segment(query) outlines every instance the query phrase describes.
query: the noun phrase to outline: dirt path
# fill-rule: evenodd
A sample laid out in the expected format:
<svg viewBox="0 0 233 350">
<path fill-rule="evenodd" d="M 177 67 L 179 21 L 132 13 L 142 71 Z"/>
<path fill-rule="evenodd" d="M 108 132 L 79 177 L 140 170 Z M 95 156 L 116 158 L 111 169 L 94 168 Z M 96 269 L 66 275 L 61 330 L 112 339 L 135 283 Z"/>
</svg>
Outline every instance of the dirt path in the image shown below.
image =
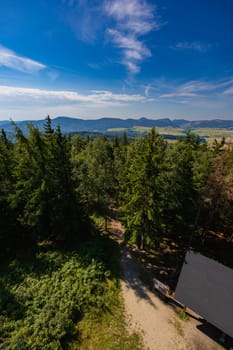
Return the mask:
<svg viewBox="0 0 233 350">
<path fill-rule="evenodd" d="M 174 308 L 174 305 L 166 303 L 159 298 L 156 294 L 148 289 L 141 281 L 139 277 L 140 272 L 138 264 L 132 256 L 130 250 L 126 247 L 122 246 L 122 256 L 121 260 L 122 274 L 122 292 L 125 303 L 125 307 L 127 316 L 131 329 L 139 331 L 142 334 L 145 346 L 145 349 L 154 350 L 217 350 L 221 349 L 220 345 L 215 342 L 204 333 L 205 327 L 208 332 L 208 326 L 203 326 L 201 322 L 193 318 L 185 321 L 181 320 Z M 116 222 L 112 222 L 111 231 L 117 235 L 118 241 L 122 239 L 122 231 L 120 223 Z"/>
</svg>

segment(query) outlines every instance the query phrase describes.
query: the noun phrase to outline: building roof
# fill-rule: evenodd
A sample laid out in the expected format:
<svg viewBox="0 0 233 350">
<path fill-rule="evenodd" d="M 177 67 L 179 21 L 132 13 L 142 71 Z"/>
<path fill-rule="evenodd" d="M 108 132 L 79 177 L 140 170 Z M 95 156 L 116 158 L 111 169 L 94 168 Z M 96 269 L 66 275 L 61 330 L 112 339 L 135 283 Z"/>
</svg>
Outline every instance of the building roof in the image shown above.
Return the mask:
<svg viewBox="0 0 233 350">
<path fill-rule="evenodd" d="M 175 298 L 183 304 L 191 309 L 215 326 L 231 337 L 233 337 L 233 269 L 232 269 L 221 264 L 198 253 L 189 250 L 186 255 L 175 293 Z"/>
</svg>

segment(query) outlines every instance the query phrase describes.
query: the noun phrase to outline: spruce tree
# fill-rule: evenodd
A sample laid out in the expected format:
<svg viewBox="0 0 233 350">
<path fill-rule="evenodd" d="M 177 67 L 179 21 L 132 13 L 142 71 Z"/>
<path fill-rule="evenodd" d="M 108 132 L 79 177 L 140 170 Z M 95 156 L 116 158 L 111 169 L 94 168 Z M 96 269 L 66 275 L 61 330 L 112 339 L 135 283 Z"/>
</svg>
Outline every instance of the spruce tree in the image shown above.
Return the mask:
<svg viewBox="0 0 233 350">
<path fill-rule="evenodd" d="M 80 207 L 78 203 L 72 179 L 72 172 L 70 158 L 70 149 L 68 146 L 68 142 L 61 132 L 59 126 L 54 132 L 49 116 L 46 120 L 43 133 L 33 126 L 29 125 L 29 134 L 26 138 L 19 128 L 16 129 L 16 141 L 17 164 L 15 168 L 15 173 L 16 181 L 14 193 L 12 197 L 12 203 L 19 212 L 18 218 L 22 225 L 33 232 L 37 240 L 46 239 L 64 240 L 75 236 L 82 217 Z"/>
<path fill-rule="evenodd" d="M 14 147 L 13 142 L 9 141 L 4 130 L 1 130 L 0 137 L 0 220 L 1 224 L 0 235 L 0 253 L 3 254 L 10 253 L 13 247 L 14 241 L 15 243 L 19 235 L 19 230 L 16 219 L 17 217 L 15 210 L 11 207 L 10 203 L 10 199 L 13 192 L 14 180 L 13 174 L 14 164 L 13 151 L 14 153 Z"/>
<path fill-rule="evenodd" d="M 162 185 L 160 180 L 160 176 L 163 166 L 164 150 L 165 152 L 166 145 L 162 138 L 152 129 L 148 136 L 144 138 L 139 138 L 134 141 L 129 148 L 127 165 L 128 169 L 126 191 L 124 199 L 124 204 L 122 208 L 125 217 L 126 233 L 128 235 L 128 239 L 132 242 L 138 243 L 143 250 L 145 243 L 152 243 L 159 242 L 160 238 L 160 231 L 162 227 L 160 201 L 162 189 Z"/>
</svg>

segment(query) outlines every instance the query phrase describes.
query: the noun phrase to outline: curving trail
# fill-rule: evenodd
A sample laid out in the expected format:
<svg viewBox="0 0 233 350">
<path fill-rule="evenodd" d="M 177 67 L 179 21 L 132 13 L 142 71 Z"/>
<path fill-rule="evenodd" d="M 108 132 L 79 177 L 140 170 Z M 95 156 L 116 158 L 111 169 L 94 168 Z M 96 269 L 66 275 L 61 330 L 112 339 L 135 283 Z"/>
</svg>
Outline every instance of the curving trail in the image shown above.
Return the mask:
<svg viewBox="0 0 233 350">
<path fill-rule="evenodd" d="M 192 317 L 187 321 L 181 320 L 176 313 L 173 305 L 164 302 L 153 292 L 148 289 L 142 282 L 139 277 L 139 265 L 132 256 L 130 250 L 126 247 L 122 247 L 121 265 L 122 269 L 122 293 L 125 304 L 126 315 L 130 328 L 141 333 L 145 344 L 145 349 L 154 350 L 219 350 L 220 346 L 197 327 L 201 327 L 202 323 Z M 122 242 L 123 232 L 120 222 L 112 221 L 110 231 L 116 234 L 117 241 Z"/>
</svg>

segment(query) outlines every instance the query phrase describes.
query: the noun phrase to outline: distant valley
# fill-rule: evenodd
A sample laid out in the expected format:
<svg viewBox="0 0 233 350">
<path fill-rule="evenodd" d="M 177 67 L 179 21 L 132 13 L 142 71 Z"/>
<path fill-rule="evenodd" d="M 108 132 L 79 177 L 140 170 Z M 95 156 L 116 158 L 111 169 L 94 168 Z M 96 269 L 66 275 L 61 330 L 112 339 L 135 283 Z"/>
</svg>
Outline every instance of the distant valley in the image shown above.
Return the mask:
<svg viewBox="0 0 233 350">
<path fill-rule="evenodd" d="M 170 118 L 156 119 L 149 119 L 145 118 L 135 119 L 106 118 L 102 118 L 94 120 L 88 120 L 73 118 L 64 116 L 60 116 L 52 119 L 52 124 L 55 129 L 59 124 L 63 133 L 84 133 L 85 135 L 89 133 L 101 133 L 109 135 L 120 135 L 125 131 L 129 136 L 133 137 L 146 134 L 150 128 L 155 127 L 160 134 L 164 136 L 165 139 L 177 139 L 181 137 L 190 130 L 199 135 L 203 139 L 207 139 L 210 141 L 224 137 L 228 143 L 232 143 L 233 137 L 233 120 L 226 120 L 218 119 L 210 120 L 190 121 L 183 119 L 177 119 L 171 120 Z M 26 133 L 28 124 L 32 124 L 42 130 L 44 124 L 44 120 L 33 120 L 29 121 L 22 121 L 16 122 L 16 125 L 20 127 L 22 131 Z M 0 121 L 0 128 L 5 130 L 9 134 L 13 132 L 13 125 L 11 121 Z"/>
</svg>

